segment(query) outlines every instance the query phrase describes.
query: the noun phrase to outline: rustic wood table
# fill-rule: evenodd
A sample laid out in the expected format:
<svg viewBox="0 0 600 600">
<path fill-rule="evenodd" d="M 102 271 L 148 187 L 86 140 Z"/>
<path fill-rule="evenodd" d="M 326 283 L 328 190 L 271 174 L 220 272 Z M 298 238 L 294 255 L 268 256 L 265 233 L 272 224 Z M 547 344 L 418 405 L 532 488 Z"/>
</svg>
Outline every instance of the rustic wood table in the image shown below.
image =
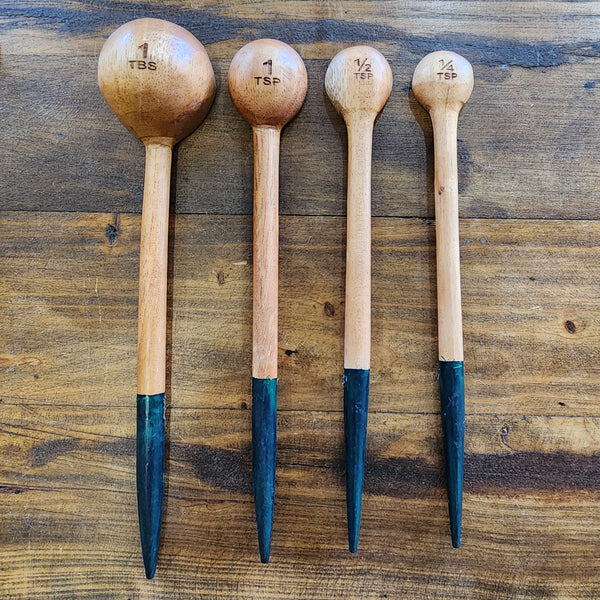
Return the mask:
<svg viewBox="0 0 600 600">
<path fill-rule="evenodd" d="M 343 2 L 5 0 L 0 7 L 0 590 L 2 599 L 343 599 L 595 599 L 600 597 L 600 152 L 600 2 L 417 1 Z M 139 235 L 144 161 L 142 145 L 122 127 L 99 94 L 96 78 L 98 52 L 107 36 L 124 21 L 151 15 L 183 24 L 207 46 L 219 84 L 215 104 L 202 126 L 178 146 L 174 156 L 169 281 L 167 477 L 161 552 L 155 581 L 145 580 L 138 539 L 135 487 L 135 380 Z M 250 430 L 252 141 L 250 128 L 233 106 L 225 83 L 231 57 L 245 42 L 260 37 L 276 37 L 293 45 L 306 61 L 310 83 L 306 104 L 282 135 L 278 443 L 277 493 L 271 564 L 259 563 L 251 488 Z M 356 556 L 347 552 L 343 463 L 342 373 L 344 296 L 346 128 L 323 91 L 327 62 L 342 48 L 361 43 L 373 45 L 389 59 L 395 79 L 391 98 L 375 126 L 373 166 L 373 359 L 365 490 L 360 549 Z M 426 53 L 443 48 L 455 50 L 473 63 L 476 87 L 459 121 L 460 213 L 467 414 L 463 548 L 451 549 L 444 483 L 438 388 L 431 122 L 409 91 L 413 68 Z"/>
</svg>

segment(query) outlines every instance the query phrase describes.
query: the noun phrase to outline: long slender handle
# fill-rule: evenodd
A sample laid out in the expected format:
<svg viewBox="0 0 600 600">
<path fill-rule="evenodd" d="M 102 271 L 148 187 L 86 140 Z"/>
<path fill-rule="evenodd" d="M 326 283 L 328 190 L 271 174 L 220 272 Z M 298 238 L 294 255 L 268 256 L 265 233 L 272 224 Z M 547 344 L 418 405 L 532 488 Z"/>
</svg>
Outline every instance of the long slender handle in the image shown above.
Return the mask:
<svg viewBox="0 0 600 600">
<path fill-rule="evenodd" d="M 447 493 L 452 543 L 453 547 L 460 547 L 461 543 L 465 416 L 462 318 L 460 278 L 457 153 L 457 132 L 458 112 L 445 110 L 439 112 L 431 111 L 434 134 L 435 172 L 436 247 L 437 265 L 438 309 L 439 377 Z"/>
<path fill-rule="evenodd" d="M 358 119 L 347 122 L 348 136 L 348 179 L 347 202 L 347 232 L 345 316 L 344 368 L 349 369 L 370 369 L 371 303 L 371 164 L 373 119 L 364 116 Z"/>
<path fill-rule="evenodd" d="M 136 469 L 139 526 L 143 558 L 147 578 L 153 579 L 158 558 L 163 501 L 165 417 L 166 319 L 168 249 L 168 227 L 171 151 L 171 145 L 158 142 L 146 143 L 146 168 L 142 220 L 140 256 L 138 337 L 138 371 Z"/>
<path fill-rule="evenodd" d="M 252 397 L 252 439 L 253 489 L 260 558 L 263 563 L 269 563 L 274 509 L 276 456 L 278 314 L 278 178 L 280 130 L 272 127 L 254 127 L 254 223 L 253 246 L 253 336 Z"/>
<path fill-rule="evenodd" d="M 170 175 L 172 151 L 171 146 L 160 143 L 146 143 L 146 164 L 140 247 L 139 294 L 138 323 L 138 394 L 153 395 L 165 392 L 166 339 L 168 243 L 168 230 Z"/>
<path fill-rule="evenodd" d="M 278 182 L 280 130 L 272 127 L 255 127 L 253 131 L 254 143 L 254 216 L 253 239 L 253 354 L 252 377 L 262 379 L 277 378 L 278 316 L 278 243 L 279 229 L 278 206 Z"/>
<path fill-rule="evenodd" d="M 439 361 L 463 361 L 463 347 L 460 270 L 457 156 L 457 129 L 458 113 L 450 111 L 439 111 L 431 110 L 434 133 L 435 173 L 434 181 L 435 199 L 437 275 L 438 311 L 438 331 Z"/>
<path fill-rule="evenodd" d="M 357 552 L 359 539 L 367 430 L 370 366 L 371 306 L 371 167 L 373 118 L 361 113 L 360 118 L 347 120 L 348 138 L 347 240 L 345 309 L 344 406 L 345 451 L 348 540 L 350 552 Z"/>
</svg>

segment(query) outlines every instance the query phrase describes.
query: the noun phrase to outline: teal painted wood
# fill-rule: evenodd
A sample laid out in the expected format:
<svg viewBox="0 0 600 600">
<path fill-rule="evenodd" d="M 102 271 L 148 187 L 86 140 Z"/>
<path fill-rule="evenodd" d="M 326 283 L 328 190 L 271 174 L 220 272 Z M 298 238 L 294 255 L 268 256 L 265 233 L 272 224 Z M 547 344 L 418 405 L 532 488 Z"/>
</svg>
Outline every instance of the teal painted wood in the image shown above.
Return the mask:
<svg viewBox="0 0 600 600">
<path fill-rule="evenodd" d="M 141 544 L 146 577 L 151 580 L 154 576 L 158 558 L 163 502 L 164 467 L 165 417 L 166 397 L 164 393 L 153 395 L 137 395 L 137 440 L 136 444 L 137 456 L 136 465 L 138 512 Z"/>
<path fill-rule="evenodd" d="M 274 510 L 275 484 L 276 452 L 277 387 L 277 379 L 264 379 L 252 378 L 252 458 L 254 499 L 260 559 L 264 563 L 269 563 Z"/>
<path fill-rule="evenodd" d="M 344 427 L 345 449 L 346 487 L 348 533 L 349 552 L 353 553 L 357 552 L 360 526 L 366 447 L 369 383 L 370 371 L 361 369 L 345 369 L 343 382 L 344 386 Z"/>
<path fill-rule="evenodd" d="M 439 361 L 439 378 L 444 450 L 447 492 L 452 544 L 454 548 L 459 548 L 461 544 L 464 448 L 465 414 L 464 391 L 464 366 L 462 361 Z"/>
</svg>

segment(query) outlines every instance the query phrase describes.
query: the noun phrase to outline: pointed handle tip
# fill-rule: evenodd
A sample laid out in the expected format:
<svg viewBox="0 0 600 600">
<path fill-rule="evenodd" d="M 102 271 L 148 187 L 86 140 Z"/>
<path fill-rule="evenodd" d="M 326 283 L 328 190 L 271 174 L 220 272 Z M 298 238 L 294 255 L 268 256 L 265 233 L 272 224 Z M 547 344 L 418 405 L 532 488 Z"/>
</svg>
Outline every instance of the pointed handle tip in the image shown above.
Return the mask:
<svg viewBox="0 0 600 600">
<path fill-rule="evenodd" d="M 270 550 L 265 552 L 267 553 L 265 555 L 262 551 L 258 552 L 260 553 L 260 562 L 263 564 L 269 564 L 270 560 Z"/>
<path fill-rule="evenodd" d="M 164 472 L 165 418 L 166 396 L 162 394 L 146 395 L 138 394 L 137 399 L 137 419 L 136 466 L 138 513 L 141 545 L 146 578 L 153 579 L 158 558 L 163 506 Z"/>
<path fill-rule="evenodd" d="M 252 472 L 254 501 L 260 559 L 263 564 L 269 562 L 274 510 L 276 458 L 277 385 L 277 379 L 270 379 L 252 378 Z"/>
<path fill-rule="evenodd" d="M 144 560 L 145 575 L 148 580 L 152 580 L 153 579 L 155 574 L 157 561 L 155 560 L 151 562 L 147 563 L 146 564 L 146 560 Z"/>
<path fill-rule="evenodd" d="M 462 513 L 464 457 L 465 410 L 464 393 L 464 366 L 462 361 L 439 361 L 439 372 L 441 411 L 444 446 L 444 455 L 449 516 L 453 547 L 458 548 L 461 543 Z"/>
<path fill-rule="evenodd" d="M 452 547 L 455 548 L 461 548 L 462 526 L 462 514 L 458 510 L 451 514 L 450 519 Z"/>
<path fill-rule="evenodd" d="M 257 518 L 256 517 L 258 536 L 259 554 L 261 563 L 266 564 L 270 563 L 270 552 L 272 533 L 272 522 L 273 512 L 271 507 L 263 507 L 260 515 L 258 512 L 261 508 L 257 508 Z"/>
<path fill-rule="evenodd" d="M 460 548 L 461 544 L 462 530 L 462 484 L 459 489 L 458 485 L 448 485 L 449 507 L 449 515 L 451 535 L 452 545 L 453 548 Z"/>
<path fill-rule="evenodd" d="M 366 448 L 368 404 L 369 392 L 369 370 L 361 369 L 344 369 L 344 419 L 345 441 L 346 495 L 349 551 L 353 553 L 357 553 L 360 527 Z"/>
</svg>

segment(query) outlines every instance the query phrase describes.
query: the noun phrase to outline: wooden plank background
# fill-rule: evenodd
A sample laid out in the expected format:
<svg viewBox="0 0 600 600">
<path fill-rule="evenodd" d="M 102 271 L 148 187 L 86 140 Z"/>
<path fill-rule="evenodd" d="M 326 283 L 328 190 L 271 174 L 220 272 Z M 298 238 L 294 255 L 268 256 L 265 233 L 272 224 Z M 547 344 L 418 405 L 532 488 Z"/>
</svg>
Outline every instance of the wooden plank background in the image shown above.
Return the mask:
<svg viewBox="0 0 600 600">
<path fill-rule="evenodd" d="M 597 248 L 600 237 L 599 120 L 600 2 L 418 1 L 215 1 L 6 0 L 0 4 L 0 568 L 0 596 L 4 599 L 411 599 L 597 599 L 600 595 L 600 267 Z M 139 549 L 135 494 L 135 371 L 138 250 L 144 149 L 119 123 L 102 99 L 96 84 L 97 55 L 105 38 L 121 23 L 144 15 L 165 18 L 187 27 L 206 45 L 217 76 L 218 96 L 206 122 L 176 149 L 173 173 L 169 292 L 168 454 L 165 518 L 156 580 L 145 581 Z M 250 401 L 252 141 L 250 129 L 233 107 L 226 88 L 227 68 L 237 48 L 257 37 L 276 37 L 293 44 L 306 61 L 309 77 L 307 103 L 282 136 L 278 458 L 276 511 L 271 565 L 259 564 L 251 494 Z M 342 375 L 346 133 L 343 123 L 324 95 L 323 78 L 329 61 L 338 50 L 360 42 L 374 45 L 388 57 L 395 78 L 392 96 L 375 127 L 373 175 L 373 361 L 367 466 L 360 551 L 351 556 L 346 549 L 343 459 Z M 411 73 L 422 56 L 441 47 L 457 50 L 474 64 L 475 90 L 459 121 L 460 197 L 467 410 L 463 548 L 451 550 L 445 501 L 436 363 L 435 264 L 431 124 L 410 93 Z"/>
</svg>

